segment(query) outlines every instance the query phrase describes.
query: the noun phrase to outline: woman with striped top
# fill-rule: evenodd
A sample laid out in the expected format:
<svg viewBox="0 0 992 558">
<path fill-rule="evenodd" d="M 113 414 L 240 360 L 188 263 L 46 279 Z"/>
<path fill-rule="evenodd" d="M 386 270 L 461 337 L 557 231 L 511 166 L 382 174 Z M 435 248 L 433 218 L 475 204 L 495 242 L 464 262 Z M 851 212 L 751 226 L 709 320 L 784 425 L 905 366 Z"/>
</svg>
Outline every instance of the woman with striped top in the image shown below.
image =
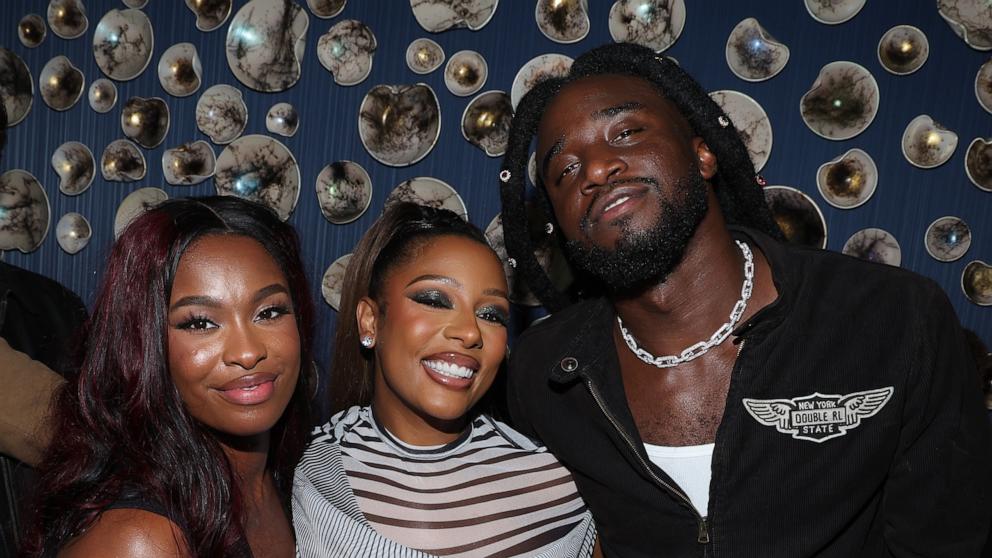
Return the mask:
<svg viewBox="0 0 992 558">
<path fill-rule="evenodd" d="M 509 308 L 501 263 L 478 229 L 451 212 L 399 203 L 389 208 L 359 242 L 347 271 L 336 338 L 331 391 L 338 414 L 317 430 L 298 468 L 294 487 L 293 512 L 299 555 L 306 557 L 380 556 L 539 557 L 591 557 L 596 535 L 591 516 L 567 472 L 548 451 L 481 411 L 487 394 L 505 357 Z"/>
</svg>

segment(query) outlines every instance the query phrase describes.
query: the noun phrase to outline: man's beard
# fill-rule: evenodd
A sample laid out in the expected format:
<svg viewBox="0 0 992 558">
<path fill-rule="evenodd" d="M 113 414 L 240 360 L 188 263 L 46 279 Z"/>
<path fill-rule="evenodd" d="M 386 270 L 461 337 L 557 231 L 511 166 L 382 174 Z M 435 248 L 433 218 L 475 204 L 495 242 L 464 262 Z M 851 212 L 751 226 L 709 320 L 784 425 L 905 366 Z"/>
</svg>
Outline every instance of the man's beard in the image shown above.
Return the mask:
<svg viewBox="0 0 992 558">
<path fill-rule="evenodd" d="M 622 218 L 612 225 L 621 231 L 614 249 L 610 250 L 593 244 L 587 240 L 570 240 L 564 243 L 569 260 L 575 268 L 594 277 L 613 293 L 629 292 L 651 284 L 662 283 L 681 261 L 690 241 L 708 209 L 707 186 L 695 165 L 688 173 L 677 181 L 672 190 L 671 199 L 667 199 L 662 195 L 658 195 L 658 216 L 654 227 L 641 230 L 631 230 L 629 216 Z M 587 238 L 589 219 L 587 214 L 580 224 L 580 233 Z M 660 189 L 656 180 L 640 178 L 636 181 L 653 184 Z"/>
</svg>

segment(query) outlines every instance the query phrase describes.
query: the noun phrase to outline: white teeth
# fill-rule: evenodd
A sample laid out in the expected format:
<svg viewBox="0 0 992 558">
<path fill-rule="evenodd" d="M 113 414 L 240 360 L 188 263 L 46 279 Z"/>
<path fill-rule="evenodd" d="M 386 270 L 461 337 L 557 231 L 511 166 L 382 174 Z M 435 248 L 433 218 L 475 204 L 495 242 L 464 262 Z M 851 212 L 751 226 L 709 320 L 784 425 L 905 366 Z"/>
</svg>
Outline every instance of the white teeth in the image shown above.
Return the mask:
<svg viewBox="0 0 992 558">
<path fill-rule="evenodd" d="M 252 391 L 258 388 L 260 386 L 256 385 L 251 386 L 242 388 L 241 389 L 245 391 Z"/>
<path fill-rule="evenodd" d="M 616 200 L 605 207 L 603 211 L 604 213 L 609 210 L 621 204 L 629 199 L 629 196 L 622 196 Z"/>
<path fill-rule="evenodd" d="M 435 360 L 424 361 L 424 364 L 434 371 L 442 375 L 457 378 L 465 379 L 470 378 L 474 375 L 475 371 L 471 369 L 445 361 Z"/>
</svg>

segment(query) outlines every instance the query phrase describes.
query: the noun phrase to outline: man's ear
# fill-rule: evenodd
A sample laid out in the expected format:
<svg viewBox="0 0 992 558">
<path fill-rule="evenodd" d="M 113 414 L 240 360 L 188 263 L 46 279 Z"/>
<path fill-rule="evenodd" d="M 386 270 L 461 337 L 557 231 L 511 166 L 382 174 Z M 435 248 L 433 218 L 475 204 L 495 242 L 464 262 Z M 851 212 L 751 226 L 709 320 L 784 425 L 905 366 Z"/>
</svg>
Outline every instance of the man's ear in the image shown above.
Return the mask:
<svg viewBox="0 0 992 558">
<path fill-rule="evenodd" d="M 367 296 L 361 298 L 358 303 L 356 309 L 356 318 L 358 327 L 359 337 L 371 336 L 374 341 L 376 339 L 377 327 L 377 319 L 379 311 L 377 303 Z"/>
<path fill-rule="evenodd" d="M 716 173 L 718 169 L 718 162 L 715 155 L 701 137 L 696 137 L 692 140 L 697 159 L 697 164 L 699 168 L 701 176 L 706 180 L 710 180 Z"/>
</svg>

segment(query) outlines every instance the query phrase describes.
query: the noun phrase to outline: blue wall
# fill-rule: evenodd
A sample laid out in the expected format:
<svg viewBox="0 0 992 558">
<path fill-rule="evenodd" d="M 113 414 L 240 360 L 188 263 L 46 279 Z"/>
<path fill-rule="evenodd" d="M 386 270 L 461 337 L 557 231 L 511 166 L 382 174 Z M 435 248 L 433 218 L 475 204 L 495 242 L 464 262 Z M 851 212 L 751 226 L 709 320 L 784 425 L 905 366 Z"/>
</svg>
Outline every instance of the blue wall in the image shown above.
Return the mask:
<svg viewBox="0 0 992 558">
<path fill-rule="evenodd" d="M 155 32 L 154 55 L 148 68 L 136 79 L 118 84 L 119 104 L 106 115 L 93 112 L 84 98 L 70 110 L 59 114 L 43 104 L 37 92 L 37 77 L 47 60 L 62 53 L 85 73 L 87 85 L 101 76 L 90 48 L 96 23 L 109 9 L 126 7 L 118 0 L 85 0 L 91 25 L 85 36 L 63 41 L 50 31 L 42 46 L 29 50 L 16 39 L 17 21 L 28 12 L 46 16 L 44 0 L 4 0 L 0 44 L 24 58 L 33 73 L 36 89 L 34 106 L 26 119 L 8 131 L 8 145 L 0 169 L 24 168 L 40 179 L 52 203 L 52 230 L 37 252 L 3 254 L 7 262 L 53 277 L 91 301 L 107 248 L 117 205 L 129 192 L 144 186 L 161 187 L 173 197 L 212 194 L 213 180 L 192 187 L 168 186 L 162 176 L 161 155 L 166 148 L 206 137 L 195 128 L 194 108 L 200 93 L 212 84 L 227 83 L 243 90 L 250 114 L 245 134 L 265 133 L 265 113 L 275 102 L 291 102 L 301 112 L 302 124 L 297 136 L 283 140 L 300 162 L 302 181 L 300 201 L 290 221 L 301 230 L 315 298 L 326 266 L 350 250 L 380 211 L 385 197 L 398 182 L 416 176 L 435 176 L 454 186 L 468 205 L 471 221 L 484 228 L 499 210 L 496 177 L 500 163 L 464 141 L 459 130 L 461 114 L 471 97 L 455 97 L 444 87 L 441 69 L 423 77 L 407 69 L 403 54 L 413 38 L 432 36 L 449 56 L 465 48 L 481 52 L 489 62 L 489 78 L 483 90 L 508 90 L 519 66 L 538 54 L 556 52 L 573 56 L 610 40 L 606 19 L 611 1 L 589 0 L 592 24 L 590 36 L 573 45 L 559 45 L 545 38 L 534 23 L 534 1 L 502 0 L 492 21 L 480 31 L 454 30 L 431 36 L 416 23 L 407 0 L 351 0 L 341 15 L 328 21 L 311 16 L 301 81 L 285 92 L 269 94 L 254 92 L 236 80 L 224 59 L 226 25 L 208 34 L 195 29 L 194 17 L 181 0 L 151 0 L 146 8 Z M 902 266 L 936 279 L 948 292 L 964 325 L 978 331 L 986 343 L 992 342 L 992 308 L 971 304 L 961 293 L 960 276 L 966 263 L 976 258 L 992 263 L 992 195 L 973 187 L 964 173 L 964 150 L 974 137 L 992 137 L 992 116 L 979 106 L 973 92 L 975 74 L 990 55 L 969 48 L 941 19 L 932 0 L 912 0 L 896 3 L 872 0 L 849 22 L 831 27 L 812 20 L 801 0 L 702 2 L 689 0 L 687 22 L 680 39 L 668 51 L 709 90 L 736 89 L 761 102 L 775 130 L 771 158 L 762 173 L 770 183 L 800 187 L 818 202 L 829 225 L 829 249 L 838 250 L 852 233 L 864 227 L 881 227 L 892 233 L 902 245 Z M 107 183 L 98 175 L 89 191 L 72 198 L 58 192 L 58 178 L 48 162 L 57 145 L 72 139 L 87 144 L 98 158 L 108 142 L 123 137 L 119 122 L 122 103 L 134 95 L 167 99 L 173 122 L 163 145 L 144 152 L 149 168 L 146 178 L 136 183 Z M 358 107 L 365 93 L 377 83 L 429 83 L 439 97 L 443 119 L 439 143 L 424 160 L 407 168 L 391 168 L 374 161 L 360 144 L 357 132 Z M 848 141 L 834 142 L 817 137 L 801 122 L 798 102 L 824 64 L 838 60 L 852 60 L 871 70 L 881 89 L 880 113 L 864 133 Z M 360 19 L 371 27 L 379 43 L 370 77 L 357 86 L 340 87 L 316 60 L 316 41 L 330 26 L 344 18 Z M 375 189 L 371 208 L 360 220 L 341 226 L 330 224 L 319 214 L 313 183 L 324 164 L 345 159 L 358 162 L 371 173 Z M 752 16 L 792 51 L 784 71 L 767 82 L 748 83 L 732 75 L 724 59 L 724 44 L 735 23 Z M 856 146 L 868 151 L 880 167 L 878 191 L 868 203 L 851 211 L 832 208 L 817 192 L 814 176 L 819 165 Z M 901 156 L 900 140 L 904 127 L 915 115 L 927 113 L 959 134 L 959 145 L 950 162 L 931 171 L 914 168 Z M 901 78 L 881 69 L 874 50 L 881 35 L 896 24 L 912 24 L 926 32 L 932 55 L 920 71 Z M 172 98 L 161 89 L 155 70 L 160 54 L 172 44 L 189 41 L 196 45 L 203 65 L 203 85 L 198 93 L 186 98 Z M 923 235 L 930 222 L 943 215 L 957 215 L 971 225 L 974 240 L 967 255 L 955 263 L 938 263 L 924 250 Z M 77 210 L 90 220 L 95 234 L 89 246 L 77 255 L 67 255 L 57 246 L 53 226 L 64 213 Z M 320 337 L 329 339 L 336 314 L 322 302 Z M 235 12 L 246 2 L 235 0 Z"/>
</svg>

